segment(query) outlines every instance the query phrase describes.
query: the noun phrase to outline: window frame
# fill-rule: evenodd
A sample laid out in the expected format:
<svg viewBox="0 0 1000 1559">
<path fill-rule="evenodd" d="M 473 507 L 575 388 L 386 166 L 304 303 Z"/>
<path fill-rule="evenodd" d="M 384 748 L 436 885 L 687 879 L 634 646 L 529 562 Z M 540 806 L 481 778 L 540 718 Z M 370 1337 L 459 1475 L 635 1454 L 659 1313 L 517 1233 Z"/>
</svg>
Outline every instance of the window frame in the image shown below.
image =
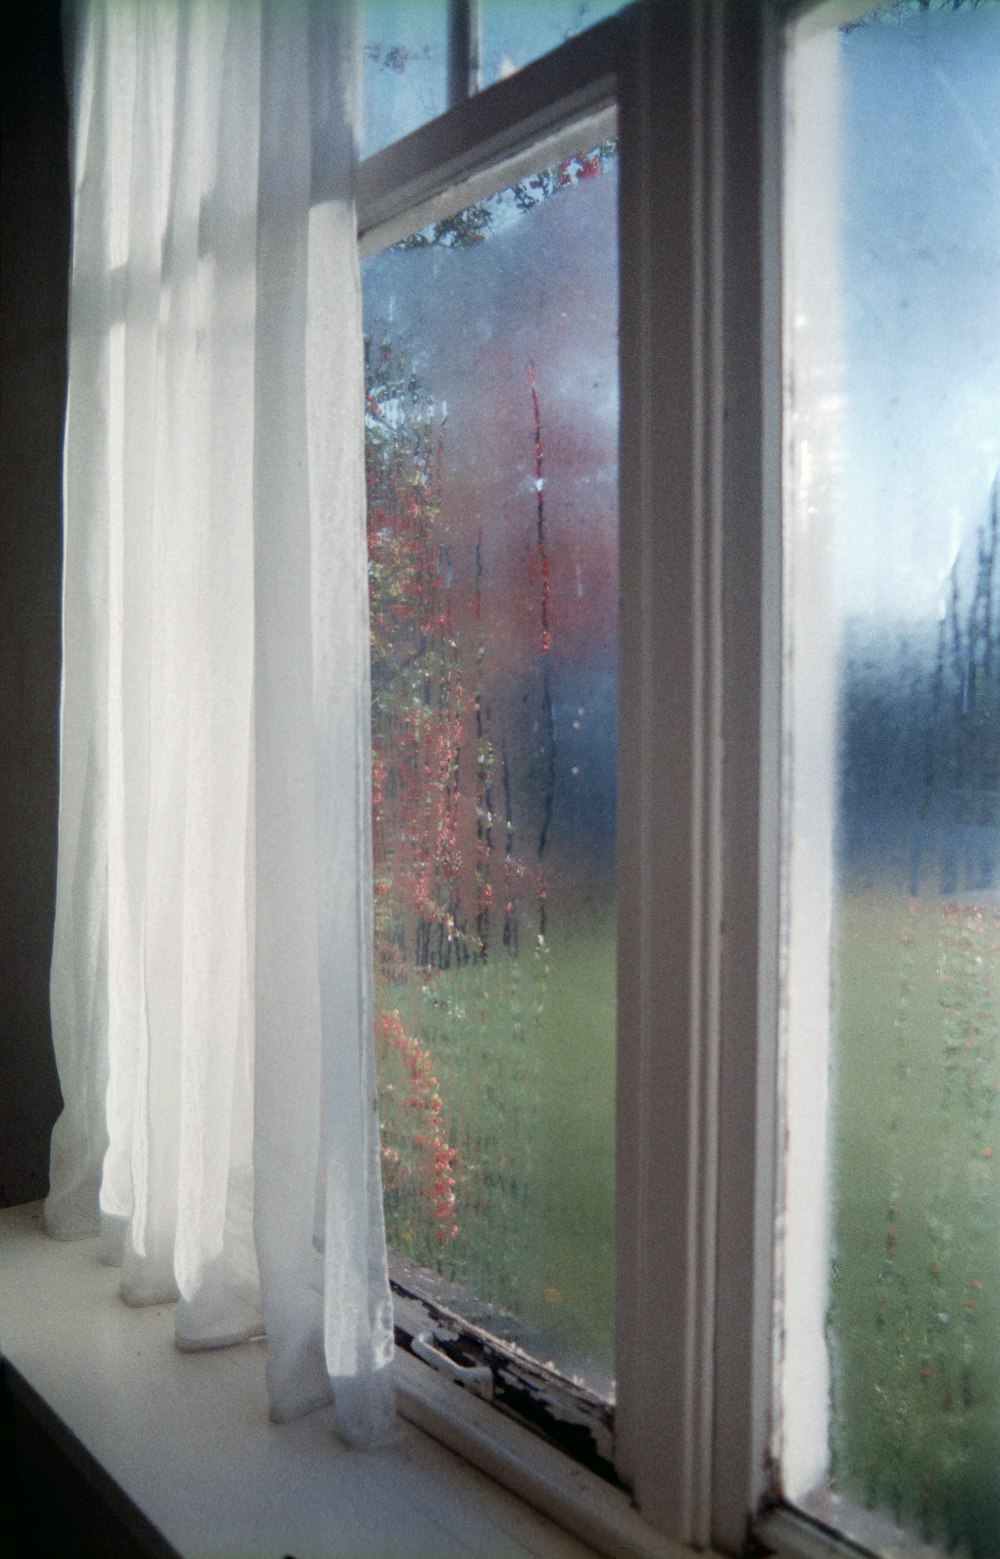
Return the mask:
<svg viewBox="0 0 1000 1559">
<path fill-rule="evenodd" d="M 558 146 L 558 128 L 570 122 L 572 149 L 581 143 L 579 124 L 617 102 L 620 151 L 620 597 L 619 871 L 636 890 L 621 899 L 618 1002 L 615 1464 L 647 1526 L 675 1543 L 741 1552 L 757 1511 L 775 1495 L 770 1460 L 774 1389 L 774 1216 L 777 1196 L 778 918 L 781 637 L 781 355 L 777 8 L 706 0 L 677 5 L 641 0 L 364 161 L 356 184 L 360 249 L 363 255 L 535 167 Z"/>
</svg>

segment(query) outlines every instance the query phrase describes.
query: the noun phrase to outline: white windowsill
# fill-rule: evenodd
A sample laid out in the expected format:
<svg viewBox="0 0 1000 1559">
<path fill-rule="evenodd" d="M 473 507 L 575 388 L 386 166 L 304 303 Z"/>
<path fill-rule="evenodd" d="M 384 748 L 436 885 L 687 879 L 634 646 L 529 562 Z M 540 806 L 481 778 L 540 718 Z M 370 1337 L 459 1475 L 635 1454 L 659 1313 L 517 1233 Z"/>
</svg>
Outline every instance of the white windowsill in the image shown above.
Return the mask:
<svg viewBox="0 0 1000 1559">
<path fill-rule="evenodd" d="M 601 1551 L 627 1555 L 677 1555 L 683 1551 L 656 1538 L 615 1491 L 408 1357 L 399 1354 L 399 1391 L 402 1420 L 393 1446 L 369 1453 L 347 1451 L 333 1436 L 329 1411 L 278 1427 L 268 1422 L 264 1400 L 262 1343 L 188 1355 L 174 1348 L 172 1306 L 130 1309 L 117 1296 L 117 1273 L 97 1260 L 97 1242 L 59 1243 L 44 1234 L 40 1203 L 0 1211 L 0 1353 L 183 1559 L 319 1556 L 511 1559 L 582 1559 L 597 1552 L 469 1464 L 476 1462 L 577 1530 L 591 1531 Z"/>
</svg>

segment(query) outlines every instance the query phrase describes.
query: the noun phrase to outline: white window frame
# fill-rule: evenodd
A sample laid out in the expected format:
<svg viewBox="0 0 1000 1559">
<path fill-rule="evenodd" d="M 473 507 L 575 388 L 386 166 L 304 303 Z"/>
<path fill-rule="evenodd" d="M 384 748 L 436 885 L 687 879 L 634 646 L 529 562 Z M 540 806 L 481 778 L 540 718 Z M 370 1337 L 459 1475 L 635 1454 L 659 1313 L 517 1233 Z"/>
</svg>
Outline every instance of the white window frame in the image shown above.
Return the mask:
<svg viewBox="0 0 1000 1559">
<path fill-rule="evenodd" d="M 774 1392 L 774 1241 L 777 1171 L 781 614 L 781 352 L 777 8 L 715 0 L 643 0 L 365 161 L 358 172 L 359 239 L 363 255 L 519 176 L 559 149 L 559 127 L 575 125 L 565 151 L 579 149 L 581 119 L 599 130 L 615 100 L 620 144 L 621 534 L 619 862 L 622 881 L 618 1004 L 615 1462 L 642 1518 L 634 1527 L 604 1495 L 568 1490 L 540 1444 L 532 1471 L 519 1451 L 501 1451 L 509 1430 L 443 1380 L 423 1393 L 406 1365 L 404 1410 L 495 1473 L 502 1462 L 513 1485 L 611 1553 L 667 1552 L 660 1541 L 741 1553 L 756 1515 L 775 1496 L 770 1461 Z"/>
</svg>

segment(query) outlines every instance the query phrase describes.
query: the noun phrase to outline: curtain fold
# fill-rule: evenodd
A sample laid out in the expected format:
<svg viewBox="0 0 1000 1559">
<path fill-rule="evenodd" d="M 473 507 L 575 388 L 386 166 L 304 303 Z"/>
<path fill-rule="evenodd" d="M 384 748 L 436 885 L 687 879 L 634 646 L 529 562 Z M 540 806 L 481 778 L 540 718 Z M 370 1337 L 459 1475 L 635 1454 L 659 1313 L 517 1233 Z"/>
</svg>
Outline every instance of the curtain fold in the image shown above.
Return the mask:
<svg viewBox="0 0 1000 1559">
<path fill-rule="evenodd" d="M 322 0 L 89 0 L 72 8 L 73 240 L 65 486 L 64 650 L 59 857 L 52 990 L 53 1027 L 65 1105 L 53 1135 L 47 1227 L 61 1238 L 103 1232 L 105 1259 L 122 1261 L 122 1297 L 137 1305 L 176 1297 L 179 1345 L 218 1346 L 267 1330 L 267 1383 L 273 1417 L 284 1420 L 335 1398 L 341 1434 L 356 1444 L 378 1441 L 392 1425 L 392 1320 L 384 1251 L 372 1050 L 367 577 L 365 564 L 360 300 L 352 196 L 358 53 L 354 7 Z"/>
</svg>

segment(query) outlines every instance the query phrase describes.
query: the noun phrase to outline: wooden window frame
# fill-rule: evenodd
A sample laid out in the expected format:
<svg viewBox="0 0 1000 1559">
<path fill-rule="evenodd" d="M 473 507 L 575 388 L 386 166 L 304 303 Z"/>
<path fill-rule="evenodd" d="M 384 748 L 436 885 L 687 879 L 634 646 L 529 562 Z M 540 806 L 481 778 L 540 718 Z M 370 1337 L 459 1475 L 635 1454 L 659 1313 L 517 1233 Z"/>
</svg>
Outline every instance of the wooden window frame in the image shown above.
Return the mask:
<svg viewBox="0 0 1000 1559">
<path fill-rule="evenodd" d="M 615 1467 L 642 1519 L 620 1552 L 665 1552 L 662 1542 L 743 1552 L 756 1514 L 775 1496 L 771 1460 L 774 1383 L 774 1267 L 777 1164 L 781 622 L 781 371 L 778 74 L 780 19 L 772 6 L 641 0 L 503 82 L 460 100 L 443 116 L 367 159 L 358 170 L 358 227 L 362 255 L 466 204 L 602 134 L 615 107 L 620 148 L 620 641 L 619 874 L 632 888 L 619 911 Z M 491 1463 L 482 1405 L 443 1382 L 428 1410 L 407 1361 L 403 1408 L 481 1464 Z M 558 1503 L 559 1517 L 612 1552 L 622 1509 L 598 1524 L 579 1489 Z M 559 1483 L 540 1444 L 541 1486 Z M 505 1475 L 537 1502 L 540 1497 L 509 1464 Z"/>
</svg>

